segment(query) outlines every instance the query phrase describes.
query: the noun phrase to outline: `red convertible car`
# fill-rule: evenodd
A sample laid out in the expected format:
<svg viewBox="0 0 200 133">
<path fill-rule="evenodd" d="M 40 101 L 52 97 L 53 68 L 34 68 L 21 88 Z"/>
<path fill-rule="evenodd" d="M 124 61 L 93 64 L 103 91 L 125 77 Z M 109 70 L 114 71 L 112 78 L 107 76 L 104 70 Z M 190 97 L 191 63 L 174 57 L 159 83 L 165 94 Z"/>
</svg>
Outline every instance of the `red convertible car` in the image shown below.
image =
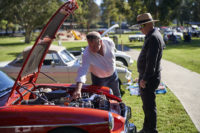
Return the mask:
<svg viewBox="0 0 200 133">
<path fill-rule="evenodd" d="M 136 128 L 133 123 L 129 123 L 129 119 L 131 118 L 131 108 L 125 105 L 120 98 L 114 96 L 109 88 L 96 86 L 87 85 L 83 86 L 82 93 L 82 98 L 78 99 L 72 100 L 70 98 L 76 86 L 72 84 L 35 84 L 43 61 L 54 38 L 56 33 L 60 26 L 66 18 L 78 8 L 78 6 L 75 0 L 70 0 L 60 7 L 47 24 L 36 41 L 28 55 L 12 88 L 9 87 L 14 83 L 8 84 L 9 88 L 0 88 L 0 92 L 4 93 L 0 97 L 0 132 L 3 133 L 65 133 L 63 132 L 72 133 L 129 133 L 136 132 Z M 7 89 L 7 93 L 3 92 Z"/>
</svg>

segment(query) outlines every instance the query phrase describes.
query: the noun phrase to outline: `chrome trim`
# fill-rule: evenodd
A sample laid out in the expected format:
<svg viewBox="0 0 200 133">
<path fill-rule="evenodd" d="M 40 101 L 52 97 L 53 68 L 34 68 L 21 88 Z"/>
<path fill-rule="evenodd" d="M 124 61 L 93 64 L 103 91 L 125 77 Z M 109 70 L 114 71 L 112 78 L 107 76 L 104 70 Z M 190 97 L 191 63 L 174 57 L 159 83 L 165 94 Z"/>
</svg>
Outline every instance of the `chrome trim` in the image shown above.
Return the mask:
<svg viewBox="0 0 200 133">
<path fill-rule="evenodd" d="M 126 106 L 125 109 L 125 113 L 124 118 L 125 116 L 125 122 L 127 119 L 128 110 Z"/>
<path fill-rule="evenodd" d="M 109 88 L 109 94 L 113 95 L 113 92 L 111 88 Z"/>
<path fill-rule="evenodd" d="M 88 123 L 74 124 L 56 124 L 42 125 L 26 125 L 12 126 L 0 126 L 0 128 L 10 128 L 25 127 L 49 127 L 64 126 L 76 126 L 91 125 L 106 124 L 108 124 L 107 120 L 106 122 L 100 122 L 92 123 Z"/>
<path fill-rule="evenodd" d="M 125 109 L 125 116 L 124 114 L 125 120 L 129 120 L 131 118 L 132 114 L 131 113 L 131 109 L 130 111 L 131 108 L 126 106 Z M 129 113 L 131 114 L 128 114 Z"/>
<path fill-rule="evenodd" d="M 108 115 L 110 116 L 108 116 L 109 120 L 108 121 L 109 129 L 112 130 L 113 130 L 114 126 L 114 119 L 111 112 L 110 111 Z"/>
</svg>

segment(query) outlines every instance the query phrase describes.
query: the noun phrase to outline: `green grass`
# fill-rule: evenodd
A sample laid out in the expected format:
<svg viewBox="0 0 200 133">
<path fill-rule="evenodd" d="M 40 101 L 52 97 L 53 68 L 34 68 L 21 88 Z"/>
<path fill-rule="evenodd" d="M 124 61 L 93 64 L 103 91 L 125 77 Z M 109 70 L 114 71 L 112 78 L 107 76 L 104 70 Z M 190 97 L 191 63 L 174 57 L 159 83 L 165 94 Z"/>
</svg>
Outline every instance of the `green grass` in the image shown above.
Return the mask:
<svg viewBox="0 0 200 133">
<path fill-rule="evenodd" d="M 158 125 L 157 125 L 159 133 L 197 133 L 197 130 L 186 112 L 180 102 L 169 89 L 168 89 L 166 94 L 159 94 L 156 99 L 157 105 L 158 120 Z M 179 62 L 180 64 L 182 61 L 185 68 L 188 63 L 192 70 L 200 67 L 199 60 L 200 60 L 199 55 L 199 49 L 200 39 L 195 39 L 190 44 L 182 43 L 175 45 L 167 45 L 167 47 L 164 51 L 163 57 L 174 62 Z M 12 60 L 26 47 L 33 44 L 34 42 L 30 44 L 25 44 L 23 40 L 25 39 L 20 37 L 14 38 L 5 37 L 0 39 L 0 61 Z M 132 115 L 131 122 L 135 123 L 138 129 L 141 129 L 142 127 L 144 115 L 142 109 L 142 104 L 141 100 L 139 96 L 131 96 L 128 90 L 125 89 L 125 86 L 122 86 L 123 90 L 124 90 L 124 94 L 122 98 L 125 103 L 132 108 Z M 140 50 L 143 42 L 129 42 L 127 33 L 126 35 L 118 35 L 119 43 L 123 42 L 122 44 L 138 50 Z M 82 42 L 64 42 L 61 44 L 67 48 L 67 49 L 72 50 L 79 50 L 87 45 L 86 41 Z M 138 74 L 136 68 L 136 61 L 130 68 L 128 68 L 132 70 L 133 79 L 137 78 Z M 57 42 L 53 42 L 53 44 L 57 45 Z M 192 64 L 187 62 L 193 62 Z"/>
<path fill-rule="evenodd" d="M 167 93 L 165 94 L 159 94 L 156 96 L 157 110 L 157 126 L 159 133 L 196 133 L 198 132 L 187 113 L 184 109 L 180 102 L 171 91 L 167 88 Z M 142 103 L 141 98 L 142 97 L 133 95 L 131 96 L 129 91 L 125 89 L 127 87 L 123 86 L 123 90 L 125 90 L 125 92 L 122 98 L 128 106 L 130 106 L 132 110 L 132 114 L 131 123 L 132 121 L 136 125 L 139 130 L 142 128 L 144 116 L 142 108 Z M 136 63 L 134 63 L 131 67 L 130 69 L 133 70 L 133 78 L 137 78 L 139 74 L 135 71 L 136 69 Z"/>
<path fill-rule="evenodd" d="M 33 44 L 33 42 L 30 44 L 28 44 L 24 43 L 24 37 L 1 37 L 0 40 L 0 61 L 7 61 L 12 60 L 19 54 L 20 54 L 25 47 Z"/>
<path fill-rule="evenodd" d="M 8 61 L 12 60 L 23 51 L 24 48 L 28 46 L 33 45 L 34 43 L 33 41 L 29 44 L 24 43 L 24 37 L 0 37 L 0 61 Z M 85 41 L 78 41 L 76 42 L 62 42 L 62 45 L 66 47 L 69 50 L 80 50 L 81 48 L 86 46 L 87 44 L 87 42 Z M 58 42 L 56 41 L 53 42 L 54 45 L 58 45 Z"/>
<path fill-rule="evenodd" d="M 83 48 L 87 46 L 87 42 L 85 41 L 81 41 L 79 42 L 62 42 L 63 47 L 64 46 L 69 50 L 81 50 L 81 48 Z M 56 43 L 56 42 L 55 41 L 55 43 Z"/>
<path fill-rule="evenodd" d="M 200 73 L 200 42 L 200 38 L 193 38 L 192 42 L 188 43 L 182 42 L 180 44 L 172 45 L 167 45 L 167 47 L 164 51 L 164 53 L 163 58 L 167 60 L 171 61 L 184 67 L 190 70 L 195 72 Z"/>
<path fill-rule="evenodd" d="M 175 63 L 184 67 L 190 70 L 195 72 L 200 73 L 200 38 L 192 38 L 192 41 L 188 43 L 188 42 L 181 41 L 180 43 L 176 44 L 166 44 L 166 49 L 164 49 L 163 54 L 163 59 L 165 59 Z M 121 35 L 123 36 L 119 37 L 119 41 L 120 43 L 122 39 L 122 44 L 125 46 L 127 46 L 133 49 L 140 50 L 143 44 L 143 42 L 129 42 L 128 39 L 128 35 Z"/>
</svg>

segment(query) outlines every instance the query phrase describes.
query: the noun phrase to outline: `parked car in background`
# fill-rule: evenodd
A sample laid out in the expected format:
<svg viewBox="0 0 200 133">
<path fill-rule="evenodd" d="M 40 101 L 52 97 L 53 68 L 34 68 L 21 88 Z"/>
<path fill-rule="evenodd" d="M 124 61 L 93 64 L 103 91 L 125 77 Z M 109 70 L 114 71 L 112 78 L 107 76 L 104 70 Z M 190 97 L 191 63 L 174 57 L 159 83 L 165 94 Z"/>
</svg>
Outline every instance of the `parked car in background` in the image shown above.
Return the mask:
<svg viewBox="0 0 200 133">
<path fill-rule="evenodd" d="M 163 36 L 164 40 L 166 43 L 170 42 L 175 43 L 179 43 L 183 38 L 183 33 L 181 32 L 179 32 L 174 29 L 173 30 L 171 29 L 165 29 L 163 33 Z"/>
<path fill-rule="evenodd" d="M 14 80 L 8 76 L 4 72 L 0 71 L 0 106 L 6 105 L 5 104 L 5 103 L 9 95 L 9 94 L 11 91 L 14 84 Z"/>
<path fill-rule="evenodd" d="M 136 128 L 133 123 L 129 123 L 129 119 L 131 118 L 131 108 L 126 105 L 121 99 L 113 95 L 111 89 L 107 87 L 99 86 L 84 85 L 81 92 L 82 96 L 81 98 L 72 100 L 71 97 L 77 85 L 67 83 L 63 84 L 57 83 L 52 84 L 36 83 L 41 71 L 42 64 L 44 64 L 44 60 L 50 46 L 54 38 L 56 33 L 63 22 L 78 6 L 75 0 L 70 0 L 63 4 L 51 18 L 40 34 L 34 45 L 29 51 L 23 61 L 22 68 L 18 71 L 18 75 L 12 88 L 7 94 L 7 97 L 1 97 L 5 102 L 1 104 L 0 115 L 0 132 L 3 133 L 9 132 L 10 133 L 14 132 L 39 133 L 61 133 L 65 132 L 70 133 L 100 133 L 104 132 L 109 133 L 136 133 Z M 65 58 L 67 54 L 62 57 L 55 58 L 54 62 L 51 61 L 52 66 L 58 63 L 56 59 L 61 58 L 62 61 L 69 62 L 68 58 Z M 9 90 L 10 86 L 6 86 L 4 90 Z M 4 74 L 2 78 L 6 79 Z M 57 57 L 53 55 L 52 57 Z"/>
<path fill-rule="evenodd" d="M 79 59 L 78 59 L 69 52 L 68 52 L 66 48 L 62 46 L 51 45 L 46 55 L 41 68 L 41 73 L 38 78 L 37 83 L 53 83 L 57 82 L 62 83 L 74 83 L 77 75 L 78 68 L 80 67 L 81 63 Z M 10 76 L 14 78 L 17 78 L 18 73 L 20 70 L 22 66 L 24 61 L 31 49 L 31 46 L 27 46 L 23 51 L 17 58 L 10 62 L 6 65 L 3 63 L 4 66 L 0 67 L 0 71 L 1 70 L 5 72 Z M 131 71 L 124 67 L 116 67 L 117 70 L 120 84 L 126 84 L 132 81 L 132 75 Z M 87 75 L 87 84 L 91 84 L 90 72 Z"/>
<path fill-rule="evenodd" d="M 130 42 L 135 41 L 144 41 L 145 35 L 143 33 L 139 32 L 138 32 L 133 35 L 129 35 L 129 40 Z"/>
</svg>

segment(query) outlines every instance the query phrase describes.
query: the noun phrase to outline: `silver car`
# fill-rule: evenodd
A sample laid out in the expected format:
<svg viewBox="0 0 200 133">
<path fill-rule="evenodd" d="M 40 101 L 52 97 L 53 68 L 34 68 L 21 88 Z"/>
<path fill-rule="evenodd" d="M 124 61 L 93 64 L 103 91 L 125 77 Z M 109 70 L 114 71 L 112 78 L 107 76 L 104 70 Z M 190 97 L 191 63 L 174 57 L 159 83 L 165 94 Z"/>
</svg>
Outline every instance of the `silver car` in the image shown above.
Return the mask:
<svg viewBox="0 0 200 133">
<path fill-rule="evenodd" d="M 57 82 L 62 83 L 74 83 L 77 75 L 77 71 L 81 64 L 80 60 L 79 60 L 69 52 L 67 51 L 65 47 L 61 46 L 51 45 L 51 46 L 46 56 L 41 69 L 41 73 L 38 78 L 37 83 L 53 83 Z M 27 47 L 26 47 L 22 53 L 16 59 L 2 67 L 0 67 L 1 70 L 5 72 L 10 76 L 14 78 L 16 78 L 20 70 L 23 63 L 25 56 L 26 58 L 28 53 L 31 49 L 31 46 Z M 132 73 L 125 67 L 117 67 L 117 70 L 119 78 L 119 83 L 122 84 L 126 84 L 131 82 L 132 80 Z M 90 75 L 88 72 L 87 79 L 87 84 L 91 84 L 91 80 Z"/>
</svg>

